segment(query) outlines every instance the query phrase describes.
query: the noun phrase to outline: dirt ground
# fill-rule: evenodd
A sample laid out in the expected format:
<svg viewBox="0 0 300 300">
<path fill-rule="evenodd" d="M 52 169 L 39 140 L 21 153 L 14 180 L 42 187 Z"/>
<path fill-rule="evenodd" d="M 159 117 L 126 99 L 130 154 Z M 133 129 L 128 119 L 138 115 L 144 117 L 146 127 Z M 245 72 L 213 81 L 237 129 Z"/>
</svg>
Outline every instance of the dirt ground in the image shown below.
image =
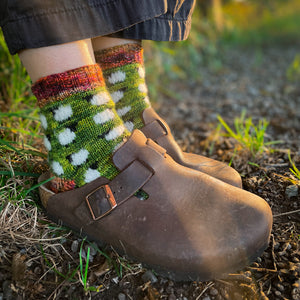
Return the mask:
<svg viewBox="0 0 300 300">
<path fill-rule="evenodd" d="M 6 257 L 0 257 L 0 299 L 149 299 L 185 300 L 190 299 L 217 300 L 228 299 L 232 300 L 249 299 L 279 299 L 300 300 L 300 211 L 300 196 L 299 187 L 290 181 L 288 149 L 290 149 L 294 161 L 299 167 L 300 161 L 300 86 L 286 80 L 286 70 L 298 51 L 296 47 L 284 47 L 280 48 L 265 48 L 261 50 L 231 50 L 224 53 L 223 68 L 217 72 L 206 69 L 200 70 L 202 77 L 201 82 L 170 83 L 169 89 L 182 96 L 182 100 L 163 97 L 155 104 L 159 113 L 167 120 L 177 140 L 183 149 L 190 152 L 207 155 L 219 160 L 230 161 L 234 151 L 234 141 L 219 135 L 214 139 L 218 113 L 232 126 L 234 118 L 240 116 L 242 110 L 246 109 L 255 122 L 265 117 L 270 123 L 267 133 L 267 140 L 283 140 L 282 144 L 276 145 L 277 151 L 263 154 L 255 160 L 243 153 L 234 157 L 233 165 L 242 175 L 244 189 L 259 195 L 267 201 L 273 210 L 274 224 L 269 247 L 256 262 L 242 270 L 217 280 L 206 282 L 174 282 L 159 276 L 137 264 L 130 263 L 117 256 L 111 249 L 104 250 L 109 259 L 98 253 L 92 253 L 93 260 L 90 264 L 88 280 L 90 286 L 99 286 L 99 292 L 85 292 L 76 272 L 73 280 L 65 279 L 56 272 L 67 274 L 69 269 L 79 264 L 78 253 L 81 240 L 71 233 L 62 231 L 63 236 L 47 250 L 48 264 L 41 255 L 38 243 L 25 247 L 8 239 L 4 240 L 0 248 L 11 247 L 11 251 L 6 251 Z M 42 213 L 38 211 L 38 216 L 47 222 Z M 110 266 L 111 257 L 117 266 Z M 122 278 L 118 276 L 117 270 L 123 272 Z M 248 164 L 249 160 L 257 165 Z M 56 257 L 55 264 L 51 258 Z"/>
</svg>

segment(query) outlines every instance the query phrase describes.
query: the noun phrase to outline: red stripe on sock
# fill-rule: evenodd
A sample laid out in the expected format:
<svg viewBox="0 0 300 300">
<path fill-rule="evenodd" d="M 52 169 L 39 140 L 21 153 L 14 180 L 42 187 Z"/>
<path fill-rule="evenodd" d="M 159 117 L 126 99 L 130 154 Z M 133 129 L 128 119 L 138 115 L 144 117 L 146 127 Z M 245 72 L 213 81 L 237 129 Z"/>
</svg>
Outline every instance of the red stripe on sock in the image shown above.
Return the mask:
<svg viewBox="0 0 300 300">
<path fill-rule="evenodd" d="M 102 72 L 98 64 L 90 65 L 78 68 L 64 72 L 47 76 L 40 79 L 32 86 L 32 91 L 36 97 L 38 101 L 38 105 L 42 107 L 48 103 L 51 102 L 60 100 L 77 93 L 95 89 L 101 87 L 105 85 Z"/>
</svg>

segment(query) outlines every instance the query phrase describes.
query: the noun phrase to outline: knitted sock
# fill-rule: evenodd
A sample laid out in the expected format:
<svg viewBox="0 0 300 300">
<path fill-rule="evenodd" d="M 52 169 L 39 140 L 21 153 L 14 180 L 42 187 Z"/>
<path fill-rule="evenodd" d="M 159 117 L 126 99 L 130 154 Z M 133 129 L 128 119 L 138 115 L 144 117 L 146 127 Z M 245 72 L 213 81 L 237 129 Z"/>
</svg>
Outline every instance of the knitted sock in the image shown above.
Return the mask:
<svg viewBox="0 0 300 300">
<path fill-rule="evenodd" d="M 142 112 L 147 108 L 151 106 L 147 93 L 148 93 L 145 81 L 145 70 L 143 60 L 143 48 L 138 44 L 133 44 L 131 43 L 102 50 L 95 52 L 96 61 L 100 66 L 103 71 L 105 81 L 112 98 L 116 105 L 117 112 L 123 121 L 128 130 L 139 129 L 144 126 L 141 116 Z"/>
<path fill-rule="evenodd" d="M 117 114 L 112 100 L 106 89 L 102 73 L 100 68 L 97 64 L 82 67 L 61 73 L 48 76 L 39 80 L 33 85 L 32 90 L 36 97 L 40 108 L 40 118 L 42 126 L 45 132 L 44 143 L 48 151 L 48 160 L 53 173 L 59 177 L 52 181 L 51 189 L 56 192 L 66 191 L 90 182 L 101 176 L 111 179 L 116 176 L 119 172 L 112 162 L 112 153 L 121 145 L 130 134 Z"/>
</svg>

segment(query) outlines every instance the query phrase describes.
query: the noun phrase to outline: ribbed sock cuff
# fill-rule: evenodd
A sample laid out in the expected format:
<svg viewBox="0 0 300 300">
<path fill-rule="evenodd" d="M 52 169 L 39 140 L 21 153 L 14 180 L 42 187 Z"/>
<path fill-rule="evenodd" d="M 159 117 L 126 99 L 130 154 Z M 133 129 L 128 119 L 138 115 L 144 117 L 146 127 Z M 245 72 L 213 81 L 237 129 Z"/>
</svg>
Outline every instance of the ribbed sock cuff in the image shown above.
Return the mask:
<svg viewBox="0 0 300 300">
<path fill-rule="evenodd" d="M 81 67 L 64 72 L 51 75 L 42 78 L 37 81 L 32 87 L 32 92 L 37 98 L 39 107 L 42 107 L 49 103 L 65 99 L 65 98 L 77 93 L 95 89 L 101 87 L 105 86 L 105 83 L 101 69 L 98 64 L 93 64 L 95 65 L 90 65 Z"/>
<path fill-rule="evenodd" d="M 100 64 L 103 71 L 113 68 L 120 67 L 127 64 L 136 63 L 143 64 L 143 49 L 141 45 L 133 43 L 128 43 L 130 44 L 125 44 L 94 52 L 96 62 Z"/>
</svg>

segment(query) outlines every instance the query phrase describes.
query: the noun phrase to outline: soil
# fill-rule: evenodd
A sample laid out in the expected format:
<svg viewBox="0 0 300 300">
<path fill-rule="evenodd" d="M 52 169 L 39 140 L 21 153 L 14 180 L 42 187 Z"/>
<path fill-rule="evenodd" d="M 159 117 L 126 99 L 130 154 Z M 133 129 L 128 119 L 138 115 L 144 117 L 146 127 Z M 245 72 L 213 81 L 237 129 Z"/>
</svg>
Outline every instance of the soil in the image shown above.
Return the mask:
<svg viewBox="0 0 300 300">
<path fill-rule="evenodd" d="M 242 174 L 243 188 L 265 199 L 271 207 L 274 215 L 274 222 L 270 245 L 259 259 L 244 269 L 217 280 L 206 282 L 173 282 L 120 257 L 111 249 L 103 249 L 108 258 L 92 250 L 88 279 L 89 286 L 98 287 L 99 292 L 85 292 L 76 271 L 72 281 L 64 278 L 57 273 L 66 274 L 80 264 L 78 254 L 81 241 L 77 236 L 67 231 L 61 231 L 63 237 L 44 250 L 47 255 L 47 261 L 42 257 L 38 242 L 27 247 L 14 243 L 8 239 L 3 241 L 0 252 L 6 247 L 10 247 L 5 256 L 0 256 L 0 299 L 150 299 L 184 300 L 189 299 L 219 300 L 226 299 L 234 300 L 247 299 L 300 299 L 300 211 L 300 186 L 296 184 L 291 175 L 288 154 L 289 148 L 294 162 L 299 166 L 300 162 L 300 86 L 286 79 L 286 71 L 296 54 L 298 49 L 292 47 L 278 48 L 274 47 L 261 50 L 231 50 L 224 53 L 223 68 L 216 72 L 203 67 L 201 82 L 172 82 L 168 88 L 180 96 L 173 99 L 162 96 L 155 105 L 160 115 L 166 119 L 181 147 L 186 151 L 197 153 L 228 162 L 232 160 L 232 165 Z M 235 141 L 216 132 L 217 118 L 218 113 L 228 124 L 233 125 L 233 119 L 241 115 L 243 108 L 255 123 L 265 117 L 270 123 L 267 132 L 267 141 L 280 139 L 284 142 L 275 146 L 276 151 L 268 151 L 255 158 L 245 152 L 234 155 Z M 82 257 L 86 257 L 87 242 L 82 250 Z M 40 211 L 39 215 L 46 223 L 46 219 Z M 58 237 L 57 231 L 52 237 Z M 114 261 L 114 267 L 109 263 Z"/>
</svg>

